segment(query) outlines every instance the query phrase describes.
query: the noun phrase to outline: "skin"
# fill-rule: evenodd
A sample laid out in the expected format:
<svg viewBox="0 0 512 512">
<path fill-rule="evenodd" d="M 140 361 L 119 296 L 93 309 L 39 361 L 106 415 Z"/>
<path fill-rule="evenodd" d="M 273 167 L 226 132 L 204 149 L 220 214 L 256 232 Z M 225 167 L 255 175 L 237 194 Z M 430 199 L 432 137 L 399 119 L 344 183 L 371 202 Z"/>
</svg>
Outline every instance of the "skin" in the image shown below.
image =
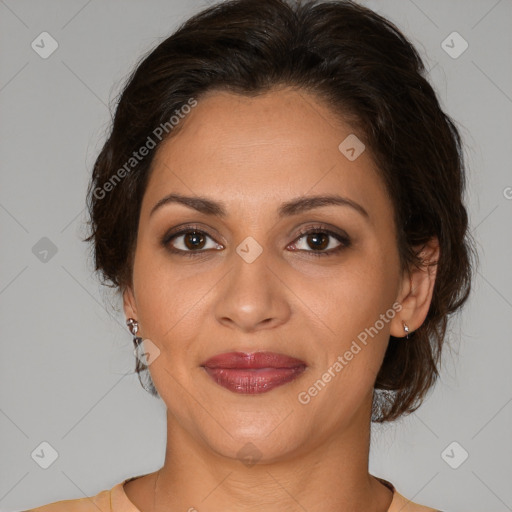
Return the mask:
<svg viewBox="0 0 512 512">
<path fill-rule="evenodd" d="M 417 270 L 401 274 L 392 206 L 368 147 L 355 161 L 349 161 L 337 147 L 354 129 L 336 117 L 319 99 L 303 91 L 283 87 L 253 98 L 211 90 L 181 122 L 180 129 L 158 149 L 142 203 L 132 282 L 123 292 L 125 314 L 139 322 L 139 335 L 155 344 L 161 352 L 150 366 L 151 377 L 167 408 L 167 447 L 163 468 L 125 484 L 126 496 L 143 512 L 196 509 L 200 512 L 227 510 L 250 511 L 320 511 L 359 510 L 385 512 L 392 502 L 392 493 L 368 472 L 372 389 L 390 337 L 405 337 L 402 320 L 414 331 L 425 321 L 432 295 L 436 271 Z M 236 394 L 216 384 L 199 365 L 212 355 L 234 351 L 275 351 L 306 361 L 307 370 L 294 381 L 259 395 Z M 403 307 L 306 406 L 296 398 L 318 380 L 363 330 L 374 324 L 396 301 Z M 368 211 L 368 219 L 349 206 L 329 205 L 280 219 L 275 212 L 282 203 L 300 196 L 335 193 L 350 198 Z M 314 256 L 315 245 L 298 231 L 318 224 L 347 232 L 353 244 L 329 256 Z M 202 213 L 180 204 L 168 204 L 149 214 L 156 203 L 169 193 L 204 196 L 223 203 L 227 212 L 225 219 Z M 201 253 L 189 258 L 169 252 L 169 246 L 192 252 L 183 234 L 163 247 L 160 240 L 170 229 L 189 222 L 207 234 Z M 248 264 L 235 250 L 250 235 L 264 250 L 256 260 Z M 246 466 L 236 453 L 249 442 L 258 449 L 257 464 Z M 437 258 L 440 250 L 435 239 L 423 250 L 424 259 Z M 341 244 L 331 236 L 324 252 Z"/>
</svg>

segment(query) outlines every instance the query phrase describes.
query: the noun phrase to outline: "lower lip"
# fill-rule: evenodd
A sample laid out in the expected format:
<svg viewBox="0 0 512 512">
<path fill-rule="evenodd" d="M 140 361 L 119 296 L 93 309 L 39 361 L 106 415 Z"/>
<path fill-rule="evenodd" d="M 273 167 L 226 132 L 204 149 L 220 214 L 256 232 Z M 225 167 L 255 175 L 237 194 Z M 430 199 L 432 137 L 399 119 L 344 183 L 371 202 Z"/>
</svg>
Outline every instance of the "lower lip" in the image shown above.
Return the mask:
<svg viewBox="0 0 512 512">
<path fill-rule="evenodd" d="M 243 394 L 257 394 L 264 393 L 294 380 L 305 370 L 305 366 L 301 366 L 290 368 L 262 368 L 258 369 L 222 368 L 212 368 L 204 367 L 209 376 L 218 384 L 233 392 Z"/>
</svg>

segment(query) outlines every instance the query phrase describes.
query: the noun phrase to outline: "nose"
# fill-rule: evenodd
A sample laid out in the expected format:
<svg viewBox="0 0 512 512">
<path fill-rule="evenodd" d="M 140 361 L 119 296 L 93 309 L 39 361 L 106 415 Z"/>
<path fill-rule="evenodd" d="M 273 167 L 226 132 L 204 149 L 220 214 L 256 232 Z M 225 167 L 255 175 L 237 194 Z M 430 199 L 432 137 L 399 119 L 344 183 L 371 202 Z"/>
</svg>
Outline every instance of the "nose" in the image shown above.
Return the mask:
<svg viewBox="0 0 512 512">
<path fill-rule="evenodd" d="M 230 268 L 227 274 L 218 287 L 215 308 L 215 314 L 218 322 L 228 327 L 248 333 L 264 329 L 274 328 L 286 322 L 290 318 L 291 312 L 289 297 L 290 292 L 279 274 L 277 262 L 272 263 L 265 250 L 252 262 L 246 262 L 236 251 L 231 255 L 227 264 Z"/>
</svg>

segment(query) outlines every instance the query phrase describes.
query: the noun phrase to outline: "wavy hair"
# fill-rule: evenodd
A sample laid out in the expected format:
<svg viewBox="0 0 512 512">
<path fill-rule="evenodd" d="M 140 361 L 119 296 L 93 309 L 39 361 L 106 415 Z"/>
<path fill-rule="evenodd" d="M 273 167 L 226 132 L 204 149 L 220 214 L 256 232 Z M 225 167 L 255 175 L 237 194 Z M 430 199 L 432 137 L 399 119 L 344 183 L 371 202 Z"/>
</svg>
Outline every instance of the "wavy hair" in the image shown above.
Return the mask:
<svg viewBox="0 0 512 512">
<path fill-rule="evenodd" d="M 423 265 L 417 249 L 435 236 L 440 242 L 440 255 L 431 305 L 424 323 L 406 340 L 391 336 L 382 366 L 375 380 L 372 422 L 392 421 L 417 409 L 436 380 L 449 316 L 462 306 L 470 292 L 475 248 L 468 229 L 468 215 L 463 201 L 466 179 L 461 138 L 454 122 L 442 109 L 432 87 L 427 80 L 425 67 L 417 51 L 394 24 L 371 10 L 351 1 L 229 0 L 210 7 L 189 18 L 171 35 L 142 57 L 124 85 L 118 99 L 110 133 L 94 164 L 87 199 L 90 231 L 85 241 L 92 242 L 95 268 L 104 284 L 122 291 L 131 281 L 140 209 L 155 153 L 165 137 L 155 145 L 148 155 L 126 172 L 126 163 L 137 149 L 145 145 L 156 127 L 163 125 L 192 98 L 199 100 L 206 91 L 222 90 L 250 96 L 264 93 L 280 86 L 290 86 L 314 94 L 342 119 L 358 129 L 366 146 L 370 149 L 394 206 L 394 218 L 397 228 L 397 244 L 402 270 Z M 124 168 L 123 177 L 113 184 L 112 177 Z M 165 136 L 170 137 L 180 128 L 179 124 Z M 151 382 L 150 393 L 159 396 Z"/>
</svg>

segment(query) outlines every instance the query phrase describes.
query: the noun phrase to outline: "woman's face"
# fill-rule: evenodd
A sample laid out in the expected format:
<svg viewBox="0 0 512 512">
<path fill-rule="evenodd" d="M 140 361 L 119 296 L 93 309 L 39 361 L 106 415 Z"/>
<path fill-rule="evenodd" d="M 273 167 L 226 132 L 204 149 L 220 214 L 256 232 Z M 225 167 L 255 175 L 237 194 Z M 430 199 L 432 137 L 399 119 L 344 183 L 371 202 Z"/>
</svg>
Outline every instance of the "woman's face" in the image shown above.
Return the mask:
<svg viewBox="0 0 512 512">
<path fill-rule="evenodd" d="M 369 153 L 354 136 L 351 127 L 340 122 L 327 107 L 305 92 L 282 89 L 252 99 L 225 92 L 208 92 L 182 120 L 179 132 L 158 149 L 142 204 L 133 272 L 133 286 L 124 292 L 126 316 L 136 318 L 150 356 L 150 375 L 168 410 L 168 418 L 193 441 L 217 453 L 238 459 L 248 454 L 268 462 L 313 448 L 337 435 L 349 435 L 369 423 L 372 389 L 391 334 L 404 335 L 399 313 L 402 285 L 391 202 Z M 205 198 L 219 207 L 197 209 L 172 200 L 153 207 L 170 194 Z M 289 358 L 252 359 L 248 356 L 221 357 L 204 366 L 215 355 L 231 353 L 273 352 Z M 346 198 L 338 203 L 302 202 L 317 195 Z M 301 200 L 298 207 L 283 206 Z M 185 227 L 186 233 L 171 237 Z"/>
</svg>

